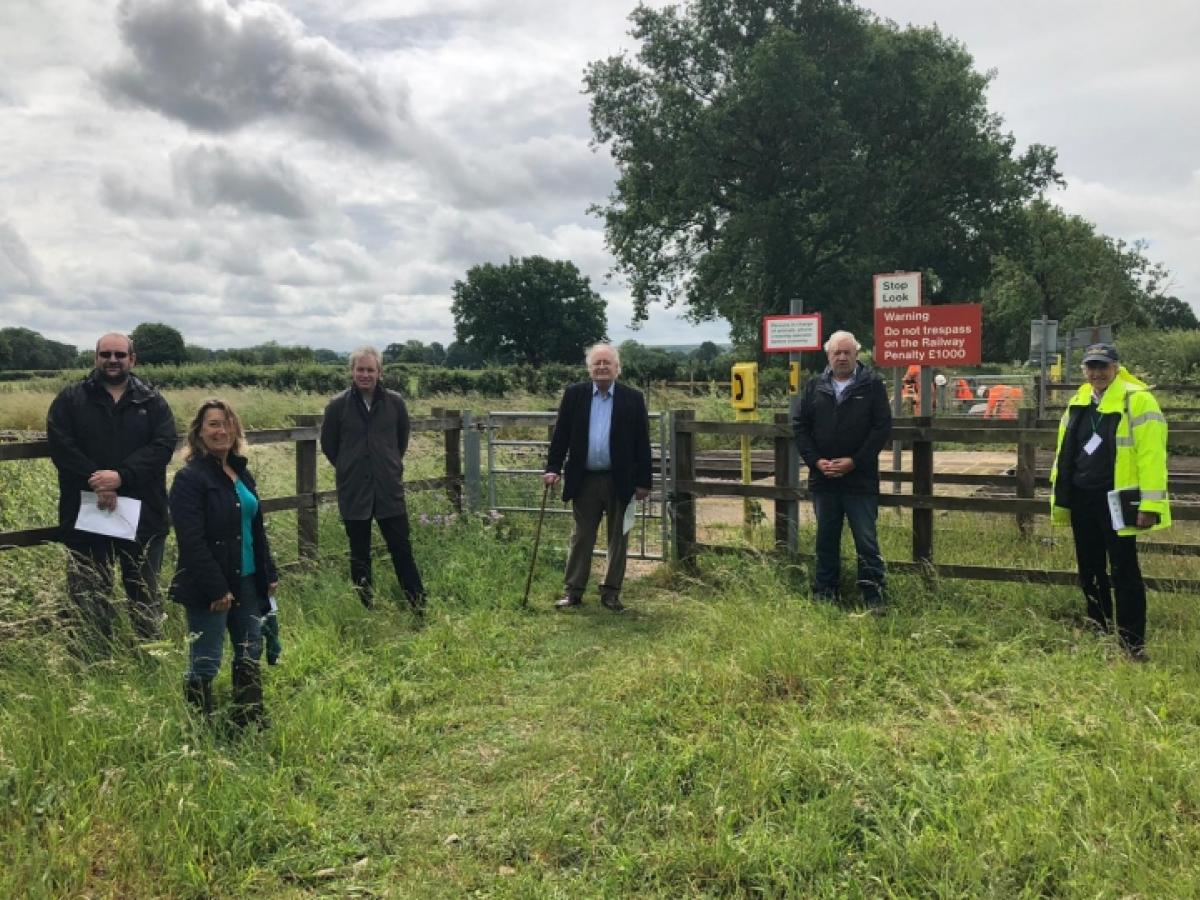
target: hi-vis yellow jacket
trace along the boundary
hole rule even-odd
[[[1125,528],[1118,532],[1122,535],[1133,535],[1167,527],[1171,522],[1167,485],[1167,423],[1148,386],[1121,366],[1116,377],[1100,400],[1097,411],[1102,414],[1120,414],[1116,432],[1114,487],[1119,490],[1138,487],[1141,491],[1140,511],[1158,513],[1158,522],[1151,529]],[[1070,510],[1055,505],[1055,488],[1059,466],[1059,457],[1072,415],[1079,416],[1091,403],[1092,387],[1085,383],[1072,398],[1060,421],[1055,459],[1051,472],[1051,517],[1054,524],[1070,524]]]

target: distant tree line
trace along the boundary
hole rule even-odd
[[[70,367],[75,364],[77,352],[74,346],[47,339],[40,334],[29,329],[16,327],[0,328],[0,370],[52,370]]]

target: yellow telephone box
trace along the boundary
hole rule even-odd
[[[755,362],[734,364],[731,369],[731,405],[735,412],[735,419],[740,422],[757,422],[757,384],[758,364]],[[750,484],[752,480],[751,438],[749,434],[742,434],[740,438],[742,484]],[[747,541],[752,540],[754,501],[746,496],[743,500],[743,525],[744,535]]]
[[[757,407],[757,382],[758,364],[755,362],[734,364],[731,369],[731,405],[734,410],[740,412],[754,412]]]

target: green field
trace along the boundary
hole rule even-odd
[[[333,509],[321,510],[321,556],[311,567],[290,569],[281,586],[284,661],[266,674],[271,730],[235,739],[191,720],[180,695],[185,653],[181,611],[172,608],[168,641],[84,670],[71,660],[53,621],[62,599],[62,549],[49,547],[0,553],[0,896],[10,897],[642,897],[976,897],[1185,897],[1200,894],[1200,635],[1192,596],[1150,594],[1150,665],[1128,664],[1113,644],[1081,628],[1082,601],[1072,589],[894,579],[894,611],[880,620],[810,602],[805,568],[762,555],[706,557],[695,574],[641,565],[625,596],[632,612],[612,616],[592,596],[576,614],[550,612],[565,557],[565,523],[558,519],[545,537],[529,610],[520,607],[533,529],[521,516],[421,522],[449,511],[441,494],[412,497],[415,548],[432,597],[425,627],[385,600],[370,614],[358,605],[346,579],[345,543]],[[1032,540],[1019,539],[1011,519],[938,515],[937,547],[958,562],[1067,567],[1070,537],[1039,522]],[[40,462],[0,464],[3,529],[43,524],[54,499],[53,470]],[[251,461],[271,494],[290,492],[291,460],[285,447],[254,447]],[[905,556],[907,520],[885,511],[880,521],[886,556]],[[294,518],[279,513],[268,521],[281,560],[295,561]],[[437,473],[432,436],[415,445],[410,478]],[[1147,569],[1197,578],[1197,561],[1147,557]],[[396,590],[387,565],[379,567],[382,595]],[[227,673],[217,693],[227,703]]]

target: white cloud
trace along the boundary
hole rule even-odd
[[[196,129],[218,133],[230,132],[263,120],[285,118],[295,121],[308,133],[324,140],[342,140],[371,151],[396,151],[404,147],[405,99],[401,85],[384,86],[367,67],[323,38],[307,36],[301,23],[276,4],[256,1],[233,5],[225,0],[122,0],[118,9],[119,32],[131,56],[99,73],[100,82],[114,99],[147,107]]]
[[[41,287],[40,267],[14,226],[10,222],[0,221],[0,289],[17,293],[31,293]]]
[[[626,19],[636,0],[598,0],[589,4],[526,0],[5,0],[0,7],[0,320],[83,346],[106,330],[166,319],[195,344],[236,346],[268,339],[345,349],[364,340],[452,340],[449,290],[471,265],[536,254],[572,260],[608,301],[612,337],[673,343],[726,338],[721,324],[695,327],[657,306],[641,332],[627,330],[633,309],[623,284],[605,279],[612,263],[599,221],[585,211],[610,193],[615,172],[606,152],[592,152],[581,72],[587,63],[632,46]],[[1200,184],[1195,147],[1200,145],[1200,107],[1191,95],[1200,79],[1200,7],[1189,0],[1156,0],[1133,13],[1118,0],[976,0],[874,0],[873,9],[902,23],[933,24],[963,41],[981,69],[996,68],[990,102],[1019,142],[1055,145],[1070,186],[1054,199],[1116,238],[1149,241],[1149,255],[1173,269],[1178,296],[1200,301]]]
[[[264,213],[290,219],[305,219],[317,215],[319,200],[316,193],[293,165],[283,159],[241,159],[226,148],[202,145],[177,151],[172,157],[173,171],[177,188],[197,207],[206,208],[222,207],[254,213]]]

